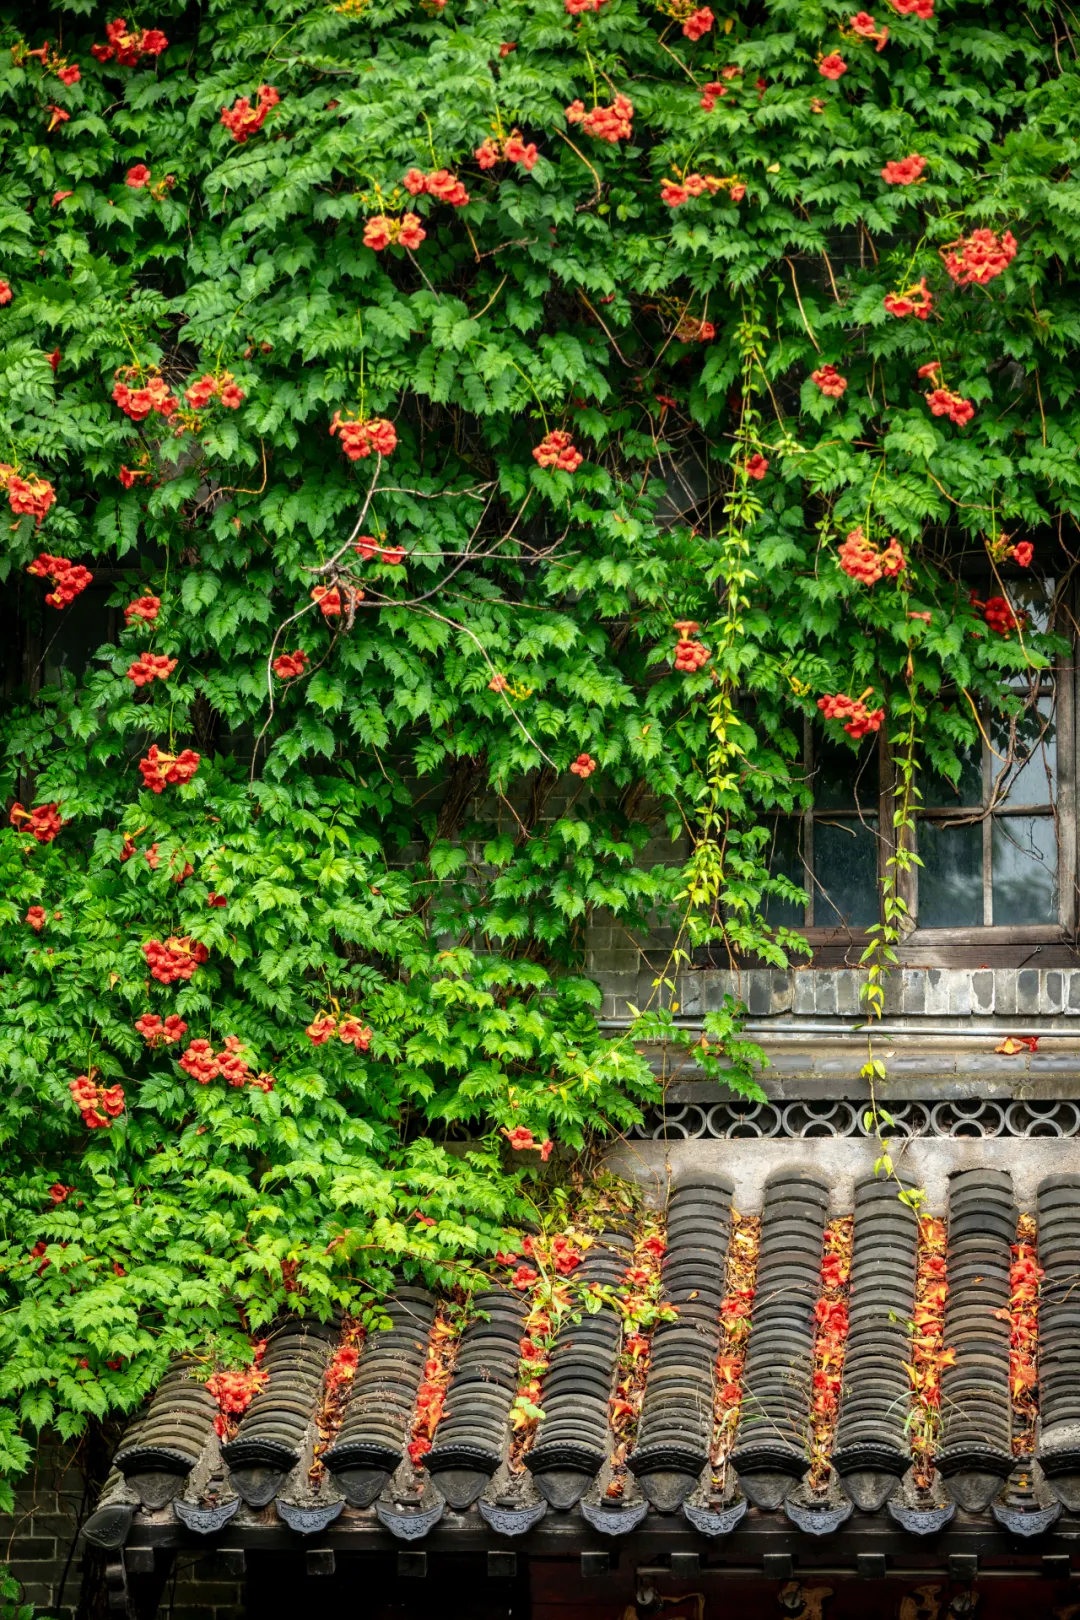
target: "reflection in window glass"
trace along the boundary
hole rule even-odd
[[[878,921],[876,817],[864,825],[857,821],[814,821],[814,861],[816,880],[814,919],[816,926],[835,926],[864,927]]]
[[[1056,587],[1055,579],[1027,572],[1008,580],[1008,595],[1014,607],[1027,613],[1031,622],[1030,627],[1042,632],[1048,628]],[[997,592],[996,585],[987,589]]]
[[[1048,696],[1039,700],[1037,710],[1029,709],[1017,719],[1014,755],[1018,760],[1029,756],[1023,765],[1009,777],[1008,798],[1017,805],[1034,805],[1051,803],[1056,795],[1056,731],[1052,720],[1053,700]],[[997,716],[992,724],[991,739],[996,754],[1001,757],[992,760],[995,781],[1003,768],[1002,761],[1009,756],[1010,731],[1008,718]]]
[[[981,926],[984,920],[982,874],[983,825],[945,826],[930,820],[921,820],[918,832],[918,852],[923,863],[918,874],[918,920],[921,927]]]
[[[1058,920],[1057,853],[1054,818],[1050,816],[1008,816],[993,819],[993,920],[995,925],[1047,924]]]
[[[782,875],[803,888],[807,885],[807,877],[800,854],[801,818],[785,817],[773,822],[773,837],[766,856],[771,876]],[[766,922],[775,927],[782,926],[801,928],[805,921],[805,906],[770,896],[765,899],[763,912]]]

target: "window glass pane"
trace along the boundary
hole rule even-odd
[[[858,820],[829,822],[815,818],[814,832],[815,898],[814,920],[817,927],[841,926],[864,927],[878,920],[876,817],[864,825]]]
[[[1056,731],[1053,719],[1053,698],[1048,695],[1038,700],[1037,708],[1028,708],[1017,718],[1013,755],[1019,760],[1029,756],[1019,769],[1014,769],[1009,782],[1008,798],[1017,805],[1052,803],[1056,793]],[[991,759],[995,781],[1003,768],[1002,761],[1009,756],[1010,728],[1008,717],[998,715],[993,718],[990,731],[994,752],[1002,757]]]
[[[802,887],[807,887],[808,879],[800,854],[802,818],[779,818],[773,824],[773,839],[765,854],[771,875],[782,875]],[[802,927],[805,921],[805,906],[785,901],[777,897],[767,896],[762,910],[766,921],[773,926]]]
[[[43,676],[45,683],[57,685],[64,679],[67,685],[86,674],[94,653],[109,640],[109,617],[107,604],[110,586],[90,586],[59,614],[48,605],[43,611],[43,626],[46,636]]]
[[[1056,829],[1053,817],[1002,816],[993,818],[993,921],[995,925],[1052,923],[1058,920]]]
[[[982,852],[982,825],[944,826],[932,820],[920,820],[918,826],[918,852],[923,864],[918,870],[918,926],[925,927],[983,926]]]
[[[817,736],[815,740],[815,768],[813,776],[814,803],[816,807],[828,809],[856,809],[856,794],[863,809],[876,808],[878,793],[878,779],[876,763],[876,742],[865,741],[857,754],[848,746]]]
[[[928,770],[918,775],[916,781],[922,794],[922,805],[932,808],[953,807],[977,807],[983,805],[982,768],[982,747],[981,740],[960,753],[960,776],[955,786],[948,778],[935,774]]]

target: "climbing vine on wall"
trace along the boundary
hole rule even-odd
[[[804,804],[803,725],[842,744],[910,736],[909,771],[956,779],[985,705],[1024,706],[1002,683],[1048,664],[1064,621],[1030,622],[1013,583],[1031,572],[1068,577],[1075,515],[1076,56],[1064,9],[955,0],[882,0],[870,13],[833,0],[772,0],[715,11],[687,0],[268,0],[159,5],[120,17],[60,1],[0,7],[0,405],[6,696],[0,727],[7,826],[0,840],[2,1457],[16,1471],[38,1424],[77,1434],[89,1415],[134,1405],[178,1349],[235,1370],[279,1307],[364,1316],[398,1267],[456,1289],[530,1216],[538,1178],[632,1121],[656,1088],[632,1037],[674,1027],[670,971],[629,1039],[601,1038],[586,929],[673,927],[678,968],[700,949],[782,964],[798,942],[767,913],[798,890],[768,869],[769,815]],[[750,1090],[756,1055],[733,1004],[708,1017],[701,1057]]]

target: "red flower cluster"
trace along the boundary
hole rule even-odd
[[[43,930],[46,920],[46,914],[42,906],[30,906],[24,920],[32,929],[35,933],[39,933]]]
[[[921,1216],[917,1249],[916,1286],[911,1355],[909,1370],[913,1408],[911,1416],[912,1449],[915,1457],[915,1480],[921,1489],[929,1486],[933,1472],[933,1459],[939,1426],[941,1369],[955,1363],[955,1349],[944,1347],[944,1316],[947,1291],[946,1230],[944,1220]]]
[[[181,937],[171,936],[163,942],[152,940],[143,945],[142,949],[152,977],[161,983],[167,985],[177,980],[191,981],[197,967],[207,961],[209,954],[207,947],[187,936]]]
[[[178,408],[178,400],[171,394],[161,375],[152,375],[147,382],[133,389],[130,385],[131,381],[138,376],[137,368],[131,367],[117,371],[112,397],[122,411],[134,421],[141,422],[154,411],[169,420]]]
[[[256,104],[253,108],[248,97],[239,97],[231,109],[222,107],[220,121],[229,131],[236,142],[243,144],[262,127],[268,112],[281,100],[278,90],[272,86],[263,84],[258,87]]]
[[[823,57],[818,64],[820,74],[826,78],[833,81],[838,80],[847,70],[847,65],[840,54],[835,52]]]
[[[342,419],[341,412],[336,410],[329,430],[331,437],[339,433],[341,447],[347,458],[352,461],[366,458],[373,452],[383,456],[389,456],[397,446],[396,431],[392,423],[383,418],[359,419]]]
[[[178,1015],[168,1015],[163,1021],[159,1015],[147,1013],[135,1021],[135,1028],[151,1048],[179,1041],[186,1034],[188,1026]]]
[[[850,29],[856,35],[876,42],[876,51],[880,54],[888,40],[888,28],[884,27],[879,30],[873,16],[864,11],[860,11],[850,19]]]
[[[81,1075],[69,1085],[69,1090],[81,1114],[83,1124],[90,1129],[109,1128],[111,1121],[123,1112],[125,1104],[125,1094],[120,1083],[106,1089],[86,1075]]]
[[[840,398],[847,388],[847,379],[840,374],[832,364],[824,364],[811,374],[811,379],[819,388],[822,394],[831,398]]]
[[[591,112],[586,112],[583,103],[577,99],[566,108],[566,116],[568,123],[580,124],[584,132],[613,145],[621,139],[629,139],[632,134],[633,103],[623,94],[617,93],[609,106],[596,105]]]
[[[769,468],[769,460],[760,453],[754,453],[743,466],[743,470],[746,476],[757,481],[763,480]]]
[[[988,599],[985,604],[974,604],[982,606],[984,619],[989,628],[1002,635],[1008,635],[1021,626],[1022,620],[1014,611],[1006,599],[1001,596],[995,596]]]
[[[383,547],[373,536],[361,536],[354,544],[354,549],[364,561],[368,561],[375,557],[385,564],[397,566],[403,561],[406,549],[402,546]]]
[[[423,1379],[417,1391],[415,1414],[410,1429],[411,1438],[406,1450],[415,1467],[419,1469],[424,1455],[430,1450],[444,1407],[446,1392],[457,1351],[460,1330],[444,1313],[444,1308],[440,1307],[430,1337]]]
[[[125,179],[125,184],[132,189],[141,189],[146,186],[151,178],[151,171],[145,164],[139,164],[132,167],[127,173]]]
[[[569,767],[570,772],[583,779],[587,779],[597,768],[597,762],[587,753],[581,753]]]
[[[489,137],[475,150],[474,155],[480,168],[486,170],[503,160],[520,164],[528,171],[532,170],[538,159],[539,154],[535,143],[525,143],[519,130],[515,129],[504,142],[501,151],[496,138]],[[602,0],[595,0],[595,4],[588,3],[578,6],[577,10],[599,10]],[[567,10],[573,9],[567,0]]]
[[[208,373],[184,390],[184,397],[195,410],[204,409],[216,395],[221,404],[227,408],[237,409],[246,397],[244,391],[235,383],[231,372],[225,372],[218,376]]]
[[[973,418],[975,411],[973,403],[954,392],[943,387],[938,387],[926,396],[932,414],[936,416],[946,416],[957,425],[963,427]]]
[[[708,649],[695,639],[700,627],[696,621],[678,621],[674,626],[677,636],[674,652],[674,666],[677,671],[693,673],[708,663],[711,655]]]
[[[145,595],[128,604],[124,610],[125,623],[129,628],[136,619],[148,623],[155,623],[161,606],[161,599],[154,595]]]
[[[1020,1418],[1025,1433],[1017,1435],[1014,1422],[1013,1454],[1024,1456],[1032,1451],[1038,1410],[1037,1391],[1038,1322],[1040,1286],[1044,1273],[1037,1260],[1034,1244],[1035,1224],[1031,1216],[1022,1216],[1019,1225],[1018,1240],[1011,1248],[1009,1312],[1010,1330],[1010,1390],[1015,1415]]]
[[[167,680],[176,667],[178,660],[144,651],[126,672],[128,677],[137,688],[147,685],[154,679]]]
[[[739,201],[745,194],[745,186],[738,182],[727,182],[716,176],[691,173],[679,181],[664,180],[661,184],[660,191],[661,200],[671,208],[679,207],[691,198],[699,197],[707,193],[713,195],[725,186],[730,190],[733,201]]]
[[[918,283],[898,293],[890,293],[884,297],[884,306],[886,311],[898,317],[913,315],[920,320],[928,319],[933,303],[933,296],[927,286],[925,276]]]
[[[1006,230],[1000,238],[988,228],[979,228],[966,237],[958,238],[940,250],[947,272],[958,286],[983,285],[1003,273],[1016,255],[1017,243],[1011,232]]]
[[[515,129],[504,143],[503,155],[506,161],[519,164],[529,171],[535,166],[539,155],[535,143],[525,143],[519,131]],[[600,0],[591,8],[599,11]]]
[[[1033,544],[1028,541],[1021,541],[1009,549],[1007,555],[1014,559],[1018,565],[1025,568],[1030,566],[1034,552]]]
[[[6,305],[12,301],[13,293],[9,283],[6,280],[0,279],[0,306]]]
[[[56,837],[64,824],[60,818],[58,803],[52,802],[35,807],[29,811],[25,810],[21,803],[15,802],[9,814],[9,821],[11,825],[18,828],[21,821],[26,823],[20,830],[29,832],[35,840],[41,844],[51,843]]]
[[[828,695],[818,700],[817,705],[827,719],[846,719],[843,729],[855,739],[861,739],[867,732],[880,730],[884,717],[884,708],[868,711],[864,703],[865,692],[862,699],[854,700],[842,694]]]
[[[839,548],[839,563],[843,572],[850,577],[868,586],[872,586],[882,577],[894,578],[906,568],[906,561],[902,548],[896,538],[891,538],[884,550],[880,551],[868,540],[860,526],[851,530]]]
[[[23,478],[12,466],[0,462],[0,488],[5,488],[11,510],[16,516],[29,515],[34,516],[38,527],[56,499],[55,491],[48,480],[37,478]]]
[[[713,28],[715,20],[714,15],[709,7],[702,7],[693,11],[691,15],[682,23],[682,33],[692,41],[697,41]]]
[[[705,111],[712,111],[716,104],[717,100],[726,96],[729,88],[728,84],[721,81],[729,81],[742,76],[742,69],[730,64],[722,69],[720,80],[708,83],[703,87],[700,104]]]
[[[701,643],[692,639],[680,639],[675,643],[674,656],[674,669],[681,672],[693,673],[709,662],[711,655],[708,649]]]
[[[44,599],[49,606],[59,609],[69,604],[91,583],[93,576],[84,566],[72,564],[68,558],[42,553],[28,567],[28,572],[36,577],[51,578],[55,587]]]
[[[124,489],[130,489],[138,479],[144,478],[150,480],[151,474],[148,467],[139,467],[132,469],[122,464],[119,470],[118,477]]]
[[[413,197],[426,194],[457,209],[469,204],[469,194],[462,182],[446,168],[426,173],[414,167],[409,169],[404,177],[403,184]]]
[[[226,1036],[222,1050],[215,1054],[209,1040],[200,1038],[191,1042],[179,1060],[179,1066],[204,1086],[219,1076],[226,1078],[231,1086],[241,1088],[251,1077],[250,1067],[241,1055],[243,1043],[237,1035]],[[260,1088],[268,1090],[272,1087],[263,1083],[270,1077],[260,1076]]]
[[[901,15],[915,15],[921,20],[928,20],[933,16],[934,0],[888,0],[894,10]]]
[[[572,15],[579,15],[587,11],[599,12],[605,0],[564,0],[565,10]]]
[[[350,1044],[358,1051],[366,1053],[369,1049],[373,1033],[370,1027],[362,1024],[357,1018],[350,1016],[339,1019],[331,1014],[323,1014],[316,1017],[305,1031],[315,1046],[326,1044],[335,1033],[346,1044]]]
[[[58,1182],[51,1185],[48,1190],[48,1195],[55,1206],[66,1201],[67,1198],[74,1189]]]
[[[142,774],[144,786],[156,794],[160,794],[166,785],[179,785],[189,782],[197,772],[202,756],[187,747],[177,756],[161,752],[156,744],[151,746],[146,757],[139,761],[139,769]]]
[[[584,458],[573,445],[571,435],[563,430],[551,430],[532,451],[533,457],[542,468],[555,468],[572,473],[580,466]]]
[[[517,1126],[512,1128],[503,1128],[502,1133],[515,1151],[532,1150],[539,1149],[541,1162],[547,1162],[554,1146],[550,1138],[539,1143],[531,1130],[523,1126]],[[575,1260],[573,1264],[579,1263]]]
[[[738,1216],[734,1218],[725,1271],[725,1294],[719,1306],[723,1337],[715,1365],[716,1376],[712,1455],[714,1466],[725,1458],[738,1425],[742,1394],[742,1378],[758,1265],[760,1221]]]
[[[822,1459],[827,1474],[827,1442],[831,1437],[832,1421],[838,1413],[843,1364],[849,1327],[847,1300],[851,1259],[851,1223],[849,1219],[830,1224],[825,1233],[826,1250],[821,1267],[822,1293],[815,1305],[814,1317],[817,1327],[815,1335],[811,1414],[815,1442],[811,1445],[812,1461],[820,1466]]]
[[[126,19],[117,19],[106,26],[107,45],[96,44],[91,47],[91,53],[98,61],[103,63],[115,58],[118,64],[124,66],[136,66],[143,55],[157,57],[167,48],[168,40],[160,29],[129,29]]]
[[[328,1389],[335,1389],[353,1380],[361,1353],[357,1347],[345,1344],[339,1347],[326,1370],[325,1381]]]
[[[307,654],[301,650],[291,653],[284,653],[278,656],[272,663],[273,672],[282,679],[291,679],[302,675],[307,661]]]
[[[398,219],[382,214],[370,217],[366,222],[363,238],[364,245],[379,253],[394,242],[408,249],[417,249],[426,237],[418,215],[408,211]]]
[[[550,1254],[554,1270],[560,1275],[570,1275],[581,1263],[583,1259],[582,1250],[576,1246],[571,1237],[564,1233],[559,1233],[552,1238],[550,1246]],[[552,1144],[548,1142],[543,1145],[550,1151]],[[542,1157],[546,1159],[548,1154],[541,1149]]]
[[[887,162],[880,172],[883,179],[889,184],[906,186],[915,183],[921,176],[926,164],[926,159],[916,153],[905,158]]]
[[[353,607],[364,598],[364,593],[360,588],[315,586],[310,593],[311,599],[317,603],[324,618],[340,615],[344,606]]]
[[[269,1372],[253,1367],[237,1371],[224,1371],[215,1373],[207,1380],[206,1389],[219,1405],[219,1412],[214,1421],[215,1432],[224,1440],[230,1432],[230,1420],[240,1416],[246,1411],[255,1395],[265,1387],[269,1378]]]

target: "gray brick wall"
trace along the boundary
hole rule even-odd
[[[32,1469],[19,1484],[14,1515],[0,1517],[0,1560],[7,1563],[24,1588],[24,1601],[33,1605],[37,1615],[55,1620],[88,1620],[89,1614],[107,1613],[102,1593],[100,1607],[93,1602],[85,1545],[79,1538],[79,1526],[93,1508],[96,1490],[86,1491],[86,1448],[45,1437],[39,1446]],[[159,1607],[160,1620],[243,1620],[242,1585],[228,1577],[217,1554],[211,1551],[197,1557],[179,1556]],[[110,1449],[117,1436],[107,1436]]]
[[[922,1023],[961,1028],[975,1020],[1013,1023],[1019,1028],[1068,1026],[1080,1017],[1080,968],[973,968],[906,967],[894,969],[885,980],[884,1016],[896,1027],[908,1026],[915,1032]],[[740,973],[714,969],[683,970],[678,977],[679,1013],[689,1019],[720,1008],[727,994],[745,1001],[752,1019],[830,1019],[850,1023],[866,1016],[860,991],[868,976],[857,968],[805,968],[792,970],[750,969]],[[648,1003],[669,943],[658,935],[648,943],[648,960],[626,931],[616,925],[596,925],[588,933],[588,969],[603,991],[602,1017],[607,1020],[627,1019],[629,1002],[641,1008]]]

